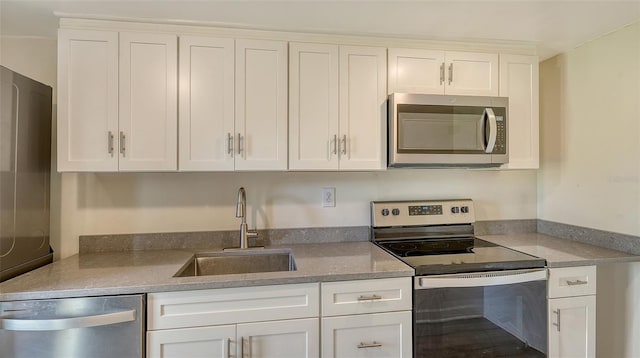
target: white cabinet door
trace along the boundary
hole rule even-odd
[[[60,29],[58,39],[58,95],[57,138],[57,161],[58,171],[118,171],[117,141],[118,127],[118,32]]]
[[[596,295],[549,299],[549,314],[548,318],[549,326],[549,357],[560,357],[564,358],[583,357],[595,357],[596,321]]]
[[[447,77],[445,93],[449,95],[467,95],[490,96],[498,96],[499,75],[498,70],[499,63],[497,54],[458,52],[446,52],[445,57]]]
[[[291,43],[289,57],[289,169],[296,170],[338,170],[337,140],[338,136],[338,45]]]
[[[336,358],[381,357],[398,358],[403,357],[408,358],[412,356],[412,318],[411,311],[396,312],[322,318],[322,358]]]
[[[339,166],[340,170],[373,170],[386,168],[386,120],[387,116],[386,93],[386,49],[374,47],[340,46],[340,59],[339,63],[340,79],[339,89],[340,93],[339,127],[338,150],[340,159]]]
[[[507,55],[501,54],[500,59],[500,96],[509,98],[508,136],[509,162],[502,168],[519,169],[537,169],[539,165],[539,95],[538,56]]]
[[[184,171],[232,171],[234,167],[233,148],[234,126],[234,67],[235,63],[234,40],[191,36],[180,36],[179,85],[179,170]]]
[[[306,358],[319,357],[319,320],[315,318],[306,319],[238,324],[237,329],[238,344],[237,353],[237,357],[274,358]]]
[[[195,358],[204,357],[221,358],[227,358],[231,356],[230,352],[235,346],[236,328],[235,324],[226,326],[220,326],[189,328],[154,331],[147,331],[147,358],[182,358],[186,357]]]
[[[173,35],[142,33],[120,33],[119,104],[120,153],[119,166],[120,171],[171,171],[177,169],[177,37]]]
[[[388,94],[397,93],[443,94],[445,90],[445,56],[443,51],[412,49],[406,49],[390,48],[388,51]]]
[[[288,123],[287,106],[287,97],[288,93],[287,84],[287,43],[280,41],[252,40],[236,40],[236,110],[235,127],[236,131],[235,144],[236,148],[235,165],[236,170],[287,170],[287,127]]]

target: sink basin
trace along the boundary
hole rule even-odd
[[[191,257],[179,271],[173,277],[185,277],[211,275],[220,275],[286,271],[295,271],[296,269],[294,258],[290,250],[254,250],[249,249],[227,252],[205,253],[198,253]]]

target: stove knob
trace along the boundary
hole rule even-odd
[[[400,210],[396,208],[392,210],[392,214],[395,216],[396,216],[400,214]]]
[[[467,206],[462,206],[460,209],[462,213],[468,213],[469,211],[469,207]]]
[[[459,213],[459,207],[452,207],[451,209],[451,213],[455,214]]]
[[[382,209],[381,214],[384,216],[388,216],[389,214],[389,210],[385,208],[386,209]]]

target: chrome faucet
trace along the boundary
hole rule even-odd
[[[244,188],[240,187],[238,191],[237,200],[236,213],[236,217],[242,219],[240,227],[240,249],[248,249],[248,238],[254,238],[258,236],[257,231],[255,230],[248,230],[248,226],[246,222],[246,193]]]

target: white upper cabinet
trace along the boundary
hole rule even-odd
[[[339,46],[339,72],[339,127],[338,150],[340,161],[339,166],[341,170],[373,170],[386,168],[386,120],[387,116],[386,93],[387,82],[386,69],[386,49],[375,47],[347,46]]]
[[[385,48],[294,43],[290,47],[290,144],[289,167],[294,170],[373,170],[386,168],[386,91],[386,52]]]
[[[121,33],[105,31],[73,30],[62,29],[59,33],[59,98],[58,133],[58,171],[172,171],[177,169],[177,39],[175,35],[162,35],[143,33]]]
[[[450,52],[430,50],[390,48],[389,53],[389,61],[388,72],[389,84],[388,93],[412,93],[485,96],[497,96],[499,80],[498,67],[498,55],[488,53]]]
[[[499,75],[498,68],[498,54],[458,52],[445,52],[446,76],[446,94],[455,95],[498,96]]]
[[[120,150],[119,171],[164,171],[177,169],[177,37],[173,35],[138,33],[120,33],[119,119],[120,127],[119,140]]]
[[[338,45],[290,43],[289,77],[289,169],[296,170],[338,170]]]
[[[288,118],[287,97],[288,93],[287,72],[288,67],[287,56],[287,42],[279,41],[253,40],[236,40],[236,79],[235,146],[236,150],[235,165],[235,170],[287,170],[287,138]]]
[[[537,169],[539,165],[539,95],[538,56],[511,55],[500,54],[500,96],[509,97],[508,122],[508,133],[509,163],[502,168],[517,169]]]
[[[57,164],[58,171],[118,171],[117,137],[118,133],[118,32],[60,29],[58,36],[58,89]]]
[[[234,40],[191,36],[180,36],[179,84],[179,170],[184,171],[234,171],[234,166],[234,87],[234,67],[235,63]]]
[[[404,93],[443,94],[445,89],[445,60],[443,51],[436,51],[413,49],[406,49],[390,48],[388,54],[389,62],[388,66],[389,94],[397,92]]]

